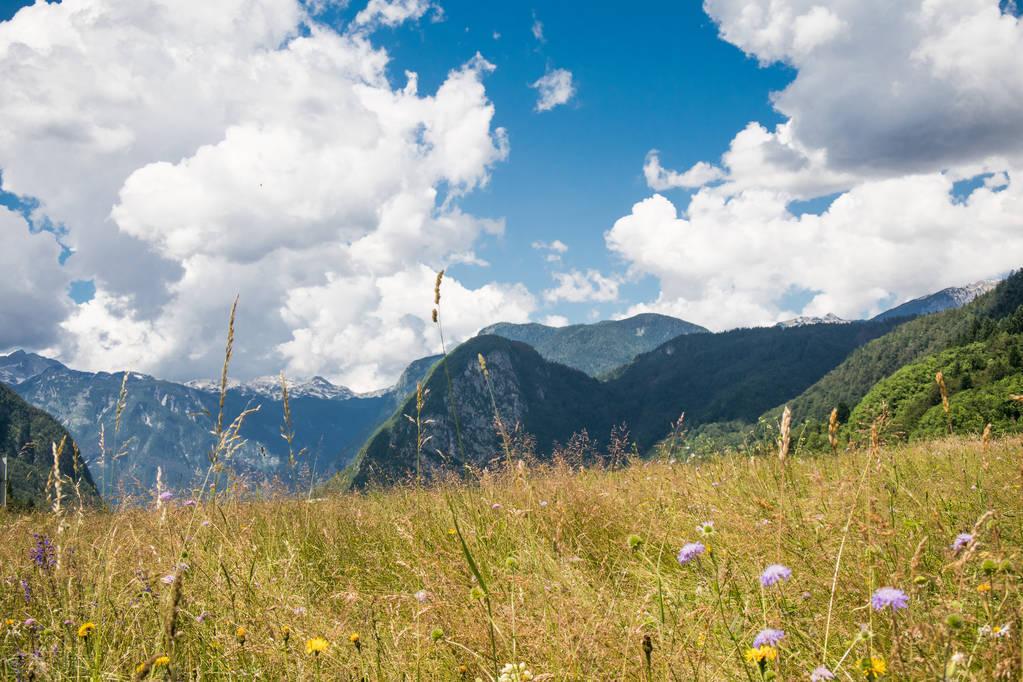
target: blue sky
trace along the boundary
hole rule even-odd
[[[505,237],[485,241],[477,251],[490,268],[456,264],[450,271],[473,287],[489,281],[522,281],[537,291],[551,286],[550,265],[531,243],[559,239],[569,247],[560,267],[620,269],[617,259],[605,249],[602,234],[635,203],[650,194],[642,175],[642,162],[649,149],[660,149],[665,164],[680,168],[720,156],[737,130],[753,119],[770,126],[782,120],[770,104],[770,92],[781,89],[792,79],[792,70],[777,64],[764,67],[718,37],[717,27],[696,2],[653,1],[634,4],[626,22],[619,2],[595,2],[582,11],[569,2],[532,2],[484,3],[459,0],[443,3],[443,18],[381,29],[374,38],[392,57],[389,73],[394,83],[403,84],[406,69],[419,73],[421,91],[434,92],[450,70],[470,60],[478,52],[497,67],[485,80],[488,95],[496,107],[495,125],[507,128],[512,149],[509,158],[494,167],[490,184],[463,200],[464,209],[479,215],[506,219]],[[550,68],[566,68],[572,72],[577,93],[569,103],[545,112],[535,111],[536,92],[528,87]],[[618,313],[623,304],[599,302],[553,304],[543,310],[581,322]],[[656,294],[657,283],[649,276],[622,284],[623,300],[643,300]],[[363,5],[354,2],[342,11],[333,8],[319,15],[319,20],[343,30]],[[0,0],[0,20],[7,19],[28,2]],[[95,290],[89,282],[75,282],[71,295],[81,301]],[[19,206],[18,197],[0,192],[0,205]],[[542,24],[544,40],[539,42],[532,33],[535,22]],[[686,197],[687,189],[673,192]]]
[[[411,360],[440,350],[430,315],[433,272],[447,265],[444,306],[448,339],[456,342],[497,321],[581,322],[645,312],[673,315],[715,329],[771,324],[798,315],[864,318],[909,298],[999,275],[1023,263],[1023,184],[1013,180],[1023,162],[1023,26],[1017,4],[996,0],[730,0],[570,3],[425,0],[76,0],[28,6],[0,0],[0,65],[6,96],[0,99],[0,207],[0,253],[2,313],[0,347],[42,350],[84,369],[135,368],[172,379],[202,377],[220,367],[222,321],[236,293],[241,295],[236,369],[241,378],[287,371],[294,376],[320,374],[359,390],[385,387]],[[418,89],[406,88],[406,71],[417,73]],[[537,81],[550,85],[543,111]],[[558,252],[533,247],[558,240]]]

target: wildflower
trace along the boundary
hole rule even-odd
[[[539,504],[541,508],[546,508],[548,505],[548,501],[546,500],[541,500]]]
[[[420,603],[426,603],[429,598],[429,593],[425,590],[418,590],[414,595],[415,599]]]
[[[977,592],[983,594],[991,591],[992,587],[991,582],[982,582],[977,587]]]
[[[714,525],[713,521],[705,521],[696,526],[696,529],[699,534],[706,537],[714,534]]]
[[[165,491],[160,493],[159,500],[164,503],[168,502],[173,499],[174,495],[171,491]]]
[[[498,682],[528,682],[534,679],[534,675],[529,671],[524,661],[518,664],[510,663],[505,664],[502,669],[498,678]]]
[[[883,587],[876,590],[871,598],[871,605],[875,611],[881,611],[888,607],[893,611],[907,608],[909,599],[905,592],[896,588],[890,587]]]
[[[204,623],[212,614],[209,612],[204,610],[199,614],[195,617],[195,621],[200,624]]]
[[[361,643],[360,634],[354,632],[349,635],[349,640],[354,646],[358,652],[361,652]]]
[[[96,627],[95,623],[89,621],[82,624],[78,629],[77,634],[80,639],[86,640],[92,634]]]
[[[950,547],[954,553],[959,553],[973,542],[974,536],[970,533],[965,533],[965,532],[957,535]]]
[[[197,506],[197,501],[193,499],[188,499],[190,500],[187,500],[182,504],[186,507],[193,507]]]
[[[766,666],[767,662],[777,660],[777,649],[769,645],[762,645],[757,647],[747,649],[745,653],[746,660],[757,665],[760,669],[762,676]]]
[[[499,503],[495,503],[491,505],[491,509],[494,511],[498,511],[502,509],[502,505]]]
[[[236,638],[239,643],[244,646],[246,642],[247,636],[247,629],[243,626],[239,626],[236,630]]]
[[[176,578],[175,574],[171,573],[166,575],[161,578],[161,582],[166,585],[170,585],[173,584]]]
[[[678,554],[677,559],[680,565],[684,565],[690,562],[705,552],[706,548],[702,543],[696,542],[694,543],[688,543],[681,548]]]
[[[39,534],[33,534],[36,545],[30,549],[30,557],[35,565],[39,568],[47,572],[51,571],[55,567],[57,562],[56,555],[56,549],[53,545],[51,540],[45,535]]]
[[[26,629],[32,630],[36,629],[38,625],[38,621],[31,617],[24,620],[22,624]]]
[[[281,626],[281,634],[282,640],[285,645],[289,642],[291,634],[291,628],[287,625]]]
[[[992,634],[992,629],[990,625],[986,624],[978,628],[978,637],[981,638]]]
[[[297,616],[302,616],[306,615],[307,611],[306,607],[299,606],[292,609],[293,613]]]
[[[780,641],[784,638],[785,632],[781,630],[770,628],[765,628],[759,632],[753,642],[753,647],[758,648],[767,645],[773,647],[777,646]]]
[[[470,593],[470,599],[477,601],[484,599],[485,594],[483,590],[480,586],[476,585],[471,588]]]
[[[20,582],[21,588],[22,586],[23,595],[26,605],[30,604],[31,600],[32,593],[30,585],[28,581],[23,578]]]
[[[770,587],[780,582],[788,580],[791,576],[791,569],[781,564],[771,564],[765,568],[760,577],[761,584],[765,587]]]
[[[885,661],[878,657],[872,657],[870,659],[865,658],[860,661],[860,668],[867,679],[872,681],[887,673],[887,667]]]
[[[811,682],[824,682],[830,680],[834,680],[835,676],[827,667],[822,665],[815,668],[810,677]]]
[[[327,640],[321,637],[316,637],[311,639],[307,640],[305,649],[307,654],[311,654],[318,657],[321,653],[325,653],[329,647],[329,644]]]
[[[153,663],[153,667],[156,668],[165,666],[169,665],[170,661],[169,656],[161,655],[154,659]]]
[[[993,635],[998,638],[1003,638],[1009,636],[1011,623],[1006,623],[999,627],[995,627],[992,631]]]
[[[449,536],[454,536],[458,533],[457,532],[455,528],[449,528],[447,532]]]

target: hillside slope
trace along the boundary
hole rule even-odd
[[[72,480],[80,481],[83,495],[91,499],[95,499],[96,491],[90,471],[84,462],[75,460],[73,442],[67,431],[49,414],[30,405],[5,385],[0,384],[0,456],[8,457],[8,478],[10,482],[11,506],[39,506],[45,503],[47,481],[53,466],[53,444],[65,439],[65,445],[59,464],[60,473]],[[70,494],[71,490],[65,490],[64,494]]]
[[[592,376],[599,376],[627,363],[640,354],[652,350],[667,341],[682,335],[707,332],[706,328],[672,317],[650,313],[645,313],[621,320],[612,320],[595,323],[553,327],[535,323],[529,324],[500,323],[483,329],[479,335],[495,335],[525,343],[533,347],[545,359],[578,369]]]

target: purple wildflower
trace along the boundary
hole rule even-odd
[[[171,491],[165,491],[160,493],[159,498],[160,502],[168,502],[173,499],[174,495]]]
[[[184,506],[189,507],[195,507],[197,504],[196,500],[192,499],[190,499],[183,502]]]
[[[56,551],[51,541],[47,536],[39,534],[33,534],[36,543],[34,547],[30,549],[30,557],[35,565],[47,572],[53,569],[56,565]]]
[[[909,597],[902,590],[892,587],[882,587],[875,591],[871,598],[871,605],[875,611],[881,611],[889,607],[893,612],[908,607]]]
[[[161,582],[166,585],[170,585],[173,584],[176,578],[176,575],[172,573],[166,575],[161,578]]]
[[[23,626],[27,629],[32,630],[36,629],[38,625],[38,621],[35,619],[30,617],[23,622]]]
[[[823,682],[835,679],[835,675],[826,667],[822,665],[817,667],[811,674],[810,678],[811,682]]]
[[[429,599],[429,593],[425,590],[418,590],[414,595],[416,600],[420,603],[426,603]]]
[[[701,542],[686,543],[680,550],[677,557],[679,564],[684,565],[690,562],[705,552],[705,547]]]
[[[765,628],[759,632],[753,642],[753,648],[758,648],[765,645],[775,647],[785,637],[785,631],[771,628]]]
[[[26,605],[30,604],[32,595],[31,588],[29,582],[25,579],[21,579],[20,584],[23,591],[23,594]]]
[[[791,576],[791,569],[781,564],[771,564],[765,568],[760,577],[761,584],[765,587],[770,587],[780,582],[788,580]]]
[[[974,536],[970,533],[965,533],[965,532],[957,535],[951,546],[951,550],[955,553],[959,553],[973,542]]]

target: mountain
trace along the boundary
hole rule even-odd
[[[478,336],[457,347],[447,358],[447,374],[441,362],[433,366],[424,386],[427,390],[420,419],[428,441],[418,454],[415,397],[407,398],[384,425],[366,442],[352,466],[334,483],[340,488],[406,480],[420,468],[425,478],[471,469],[477,470],[502,457],[503,443],[495,424],[493,399],[505,429],[517,438],[527,433],[539,457],[549,457],[557,443],[566,444],[574,434],[585,431],[596,448],[606,444],[612,428],[623,424],[643,453],[668,433],[672,423],[685,411],[687,424],[737,419],[751,420],[775,403],[804,390],[859,346],[895,328],[902,320],[732,330],[718,334],[704,333],[678,336],[615,371],[603,381],[543,357],[530,346],[493,335]],[[478,355],[484,356],[490,377],[489,387],[478,364]]]
[[[45,371],[50,368],[62,364],[57,361],[33,353],[29,353],[22,350],[18,350],[6,356],[0,356],[0,382],[12,386],[22,382]]]
[[[626,319],[556,327],[533,323],[525,324],[500,323],[481,330],[478,335],[495,335],[529,344],[545,359],[578,369],[592,376],[599,376],[627,363],[640,354],[653,349],[665,342],[681,335],[707,332],[706,328],[672,317],[646,312]]]
[[[348,400],[358,395],[346,387],[337,385],[320,376],[315,376],[311,378],[299,379],[287,378],[289,398],[317,398],[325,400]],[[258,377],[248,382],[229,381],[229,387],[242,395],[266,398],[275,401],[284,400],[280,376]],[[209,393],[219,394],[220,386],[218,380],[191,380],[184,385]]]
[[[920,297],[904,303],[879,314],[873,319],[880,320],[898,317],[912,317],[930,314],[964,306],[978,297],[992,290],[998,285],[998,280],[983,280],[960,287],[949,287],[938,292]]]
[[[816,431],[820,431],[831,410],[837,407],[844,422],[850,412],[878,383],[910,364],[952,348],[989,339],[999,333],[1015,334],[1023,332],[1023,271],[1017,271],[991,289],[964,306],[910,319],[887,334],[858,349],[808,389],[786,403],[792,408],[794,423],[808,421]],[[762,416],[765,421],[776,423],[783,407],[779,405]],[[888,321],[908,318],[892,317]]]
[[[799,316],[795,318],[777,323],[775,326],[784,328],[797,327],[821,324],[846,324],[850,322],[831,313],[829,313],[822,317]]]
[[[59,462],[59,469],[62,475],[73,481],[78,481],[84,499],[92,500],[96,499],[96,489],[88,467],[80,460],[76,461],[73,441],[67,431],[49,414],[30,405],[13,391],[4,385],[0,385],[0,456],[7,457],[10,486],[9,506],[40,506],[46,502],[46,487],[53,465],[53,444],[65,439],[65,446]],[[73,490],[69,484],[62,489],[65,497],[74,495]]]
[[[155,481],[157,467],[161,467],[164,485],[177,488],[191,486],[209,466],[208,456],[214,440],[210,432],[219,407],[219,392],[200,382],[184,385],[133,372],[128,375],[125,404],[119,430],[115,427],[117,404],[125,373],[79,372],[51,360],[47,369],[15,385],[13,389],[30,403],[50,412],[77,438],[84,459],[94,468],[105,493],[114,494],[122,485],[127,493],[149,490]],[[245,409],[259,408],[246,418],[240,435],[248,441],[229,464],[232,471],[258,481],[280,478],[287,485],[307,485],[310,469],[319,475],[330,475],[344,467],[375,427],[393,410],[394,400],[390,394],[364,398],[317,377],[289,388],[295,451],[306,449],[296,472],[289,464],[288,445],[282,437],[283,407],[279,387],[265,379],[229,388],[225,400],[225,425]],[[105,472],[99,443],[102,425],[107,452],[125,451]],[[15,364],[9,357],[0,359],[0,367]]]

